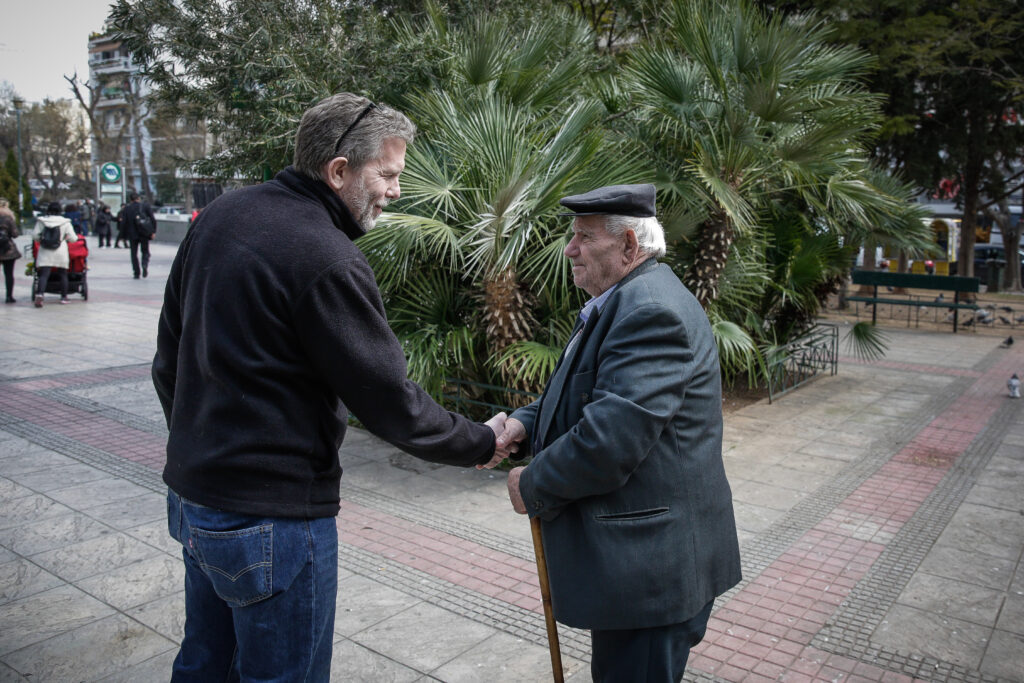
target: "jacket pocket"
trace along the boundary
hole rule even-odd
[[[598,514],[594,516],[595,520],[602,521],[632,521],[648,519],[664,515],[669,512],[669,507],[658,507],[648,509],[615,513],[608,513]]]
[[[249,528],[229,531],[209,531],[194,527],[190,528],[192,549],[199,565],[210,580],[217,595],[230,604],[241,606],[252,604],[272,595],[273,561],[273,523]]]

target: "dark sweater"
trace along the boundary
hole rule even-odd
[[[341,470],[338,457],[349,409],[375,434],[414,456],[440,463],[465,466],[487,462],[495,448],[492,430],[439,407],[419,386],[408,380],[404,353],[388,324],[373,272],[352,239],[363,233],[343,204],[324,182],[311,180],[289,168],[267,183],[227,193],[202,210],[179,248],[167,283],[152,374],[170,429],[163,480],[177,493],[203,505],[248,514],[293,517],[329,517],[338,513]]]

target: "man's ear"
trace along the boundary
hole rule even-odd
[[[638,240],[634,230],[628,229],[624,231],[625,245],[623,252],[623,264],[632,264],[639,255],[640,251]]]
[[[347,179],[346,173],[349,169],[347,158],[343,157],[335,157],[329,161],[324,168],[323,177],[324,182],[336,192],[342,189]]]

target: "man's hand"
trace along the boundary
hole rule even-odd
[[[495,432],[496,440],[496,449],[491,461],[483,465],[476,465],[477,469],[491,469],[495,467],[505,458],[519,450],[519,443],[526,435],[525,427],[516,419],[507,419],[506,413],[500,412],[485,423]]]
[[[528,513],[519,488],[519,483],[522,472],[526,467],[517,467],[512,469],[509,473],[507,481],[507,486],[510,500],[515,511],[520,514]]]

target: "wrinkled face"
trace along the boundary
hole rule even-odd
[[[575,284],[593,297],[598,296],[622,279],[631,269],[632,259],[625,236],[616,237],[605,229],[605,217],[601,215],[589,215],[575,217],[572,238],[563,252],[572,262],[572,271]]]
[[[368,231],[372,229],[386,204],[400,197],[399,177],[405,166],[406,142],[400,138],[386,138],[382,144],[380,157],[369,161],[360,169],[356,170],[346,166],[343,174],[344,184],[338,194],[363,229]]]

